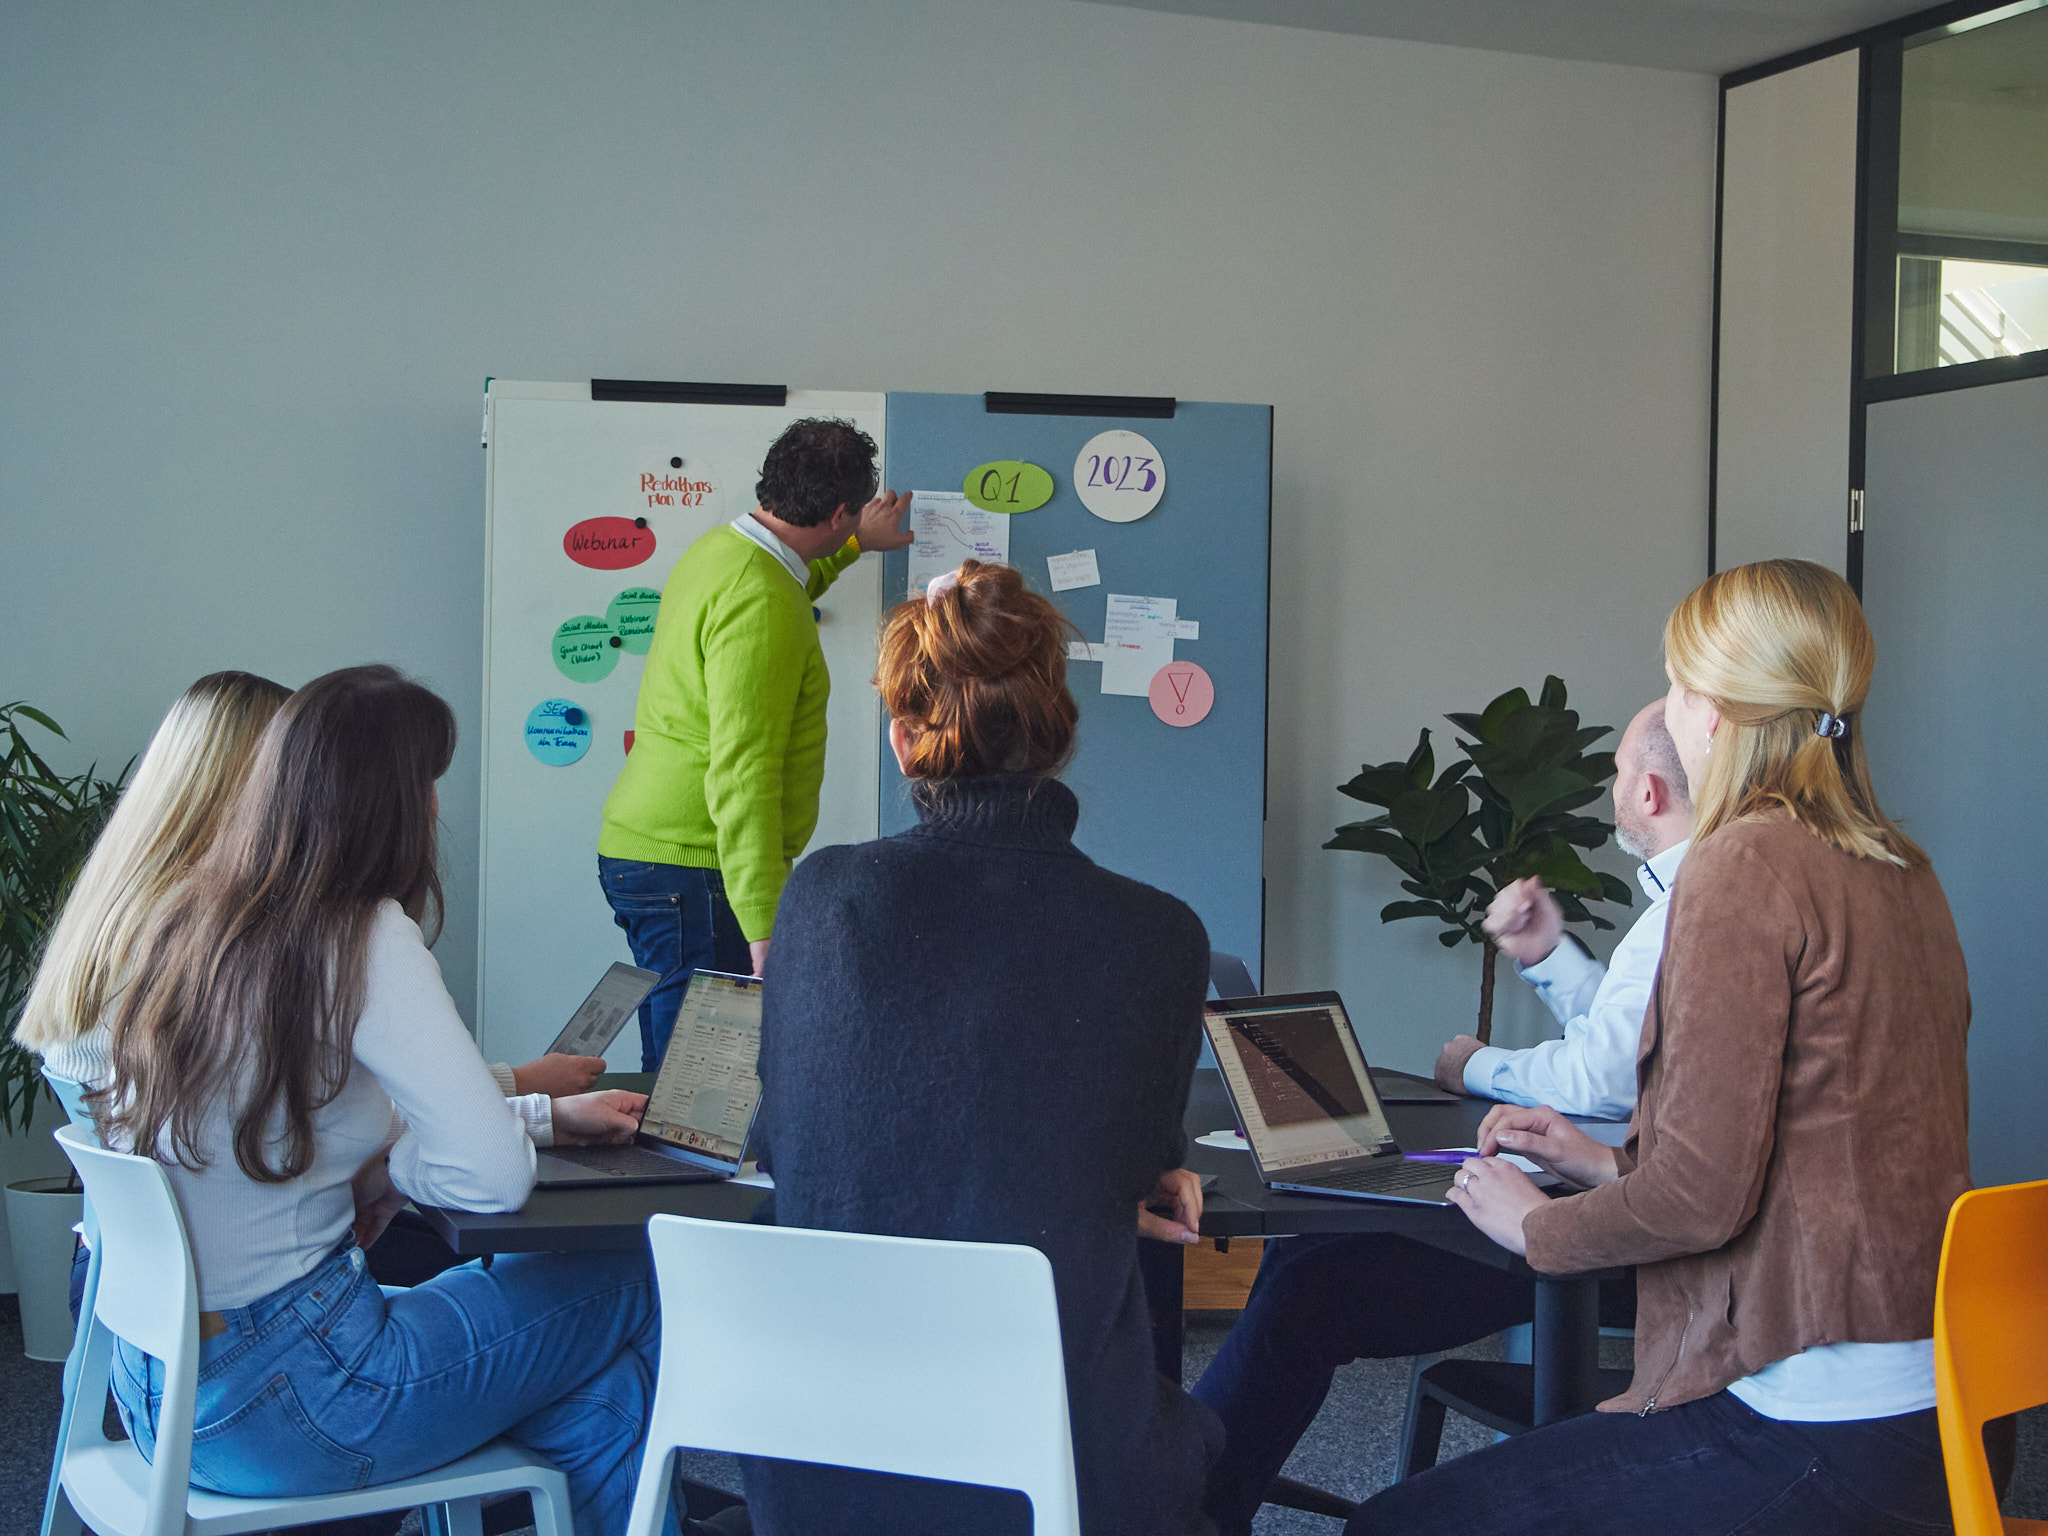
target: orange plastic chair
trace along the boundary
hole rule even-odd
[[[2048,1522],[2005,1518],[1999,1511],[1983,1443],[1985,1422],[2048,1402],[2048,1181],[1973,1190],[1958,1198],[1949,1214],[1938,1280],[1934,1329],[1938,1420],[1956,1536],[2015,1536],[2019,1533],[2048,1533]]]

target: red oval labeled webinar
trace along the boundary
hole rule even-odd
[[[641,564],[654,554],[656,540],[653,530],[625,517],[605,516],[583,520],[571,527],[563,538],[564,553],[577,564],[598,570],[620,570]]]

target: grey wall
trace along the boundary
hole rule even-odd
[[[1703,568],[1714,87],[1703,77],[1322,34],[1049,0],[773,4],[0,4],[0,612],[0,695],[33,697],[71,726],[81,753],[116,762],[139,748],[169,698],[199,672],[232,664],[295,683],[332,666],[385,657],[447,692],[469,736],[443,793],[453,906],[442,960],[460,1001],[472,992],[484,376],[743,379],[829,388],[1139,392],[1276,405],[1269,979],[1344,988],[1392,1065],[1424,1066],[1473,1005],[1477,951],[1445,957],[1425,924],[1378,925],[1391,872],[1316,847],[1354,807],[1331,791],[1363,761],[1405,754],[1419,725],[1556,669],[1595,718],[1617,724],[1659,690],[1659,623]],[[1537,1010],[1510,984],[1502,1034],[1533,1039]]]
[[[1868,717],[1867,748],[1880,801],[1928,851],[1948,897],[1969,966],[1973,1011],[1970,1044],[1973,1171],[1980,1185],[2048,1177],[2048,1130],[2039,1111],[2039,1086],[2048,1076],[2048,946],[2042,945],[2035,899],[2048,849],[2038,809],[2041,764],[2048,755],[2048,688],[2037,647],[2043,591],[2048,584],[2048,526],[2042,518],[2043,485],[2048,483],[2048,379],[2033,379],[1872,405],[1866,439],[1865,605],[1879,649]]]

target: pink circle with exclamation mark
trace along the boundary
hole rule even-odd
[[[1205,670],[1193,662],[1175,661],[1163,666],[1154,676],[1149,687],[1148,697],[1155,715],[1168,725],[1179,727],[1193,726],[1205,718],[1213,706],[1215,697],[1213,682]]]

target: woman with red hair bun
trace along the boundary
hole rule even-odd
[[[1057,776],[1072,754],[1079,712],[1065,684],[1067,621],[1012,568],[970,561],[888,615],[876,678],[920,825],[895,837],[814,852],[795,871],[783,895],[764,993],[761,1132],[774,1168],[777,1221],[807,1228],[1037,1246],[1051,1260],[1058,1292],[1083,1529],[1095,1536],[1208,1532],[1201,1492],[1222,1433],[1213,1416],[1156,1373],[1137,1248],[1140,1233],[1192,1243],[1200,1214],[1199,1182],[1182,1168],[1182,1111],[1198,1052],[1209,948],[1200,920],[1177,898],[1096,866],[1072,843],[1081,805]],[[766,1461],[747,1468],[752,1522],[764,1536],[821,1529],[905,1536],[1032,1529],[1028,1502],[1018,1493]]]

